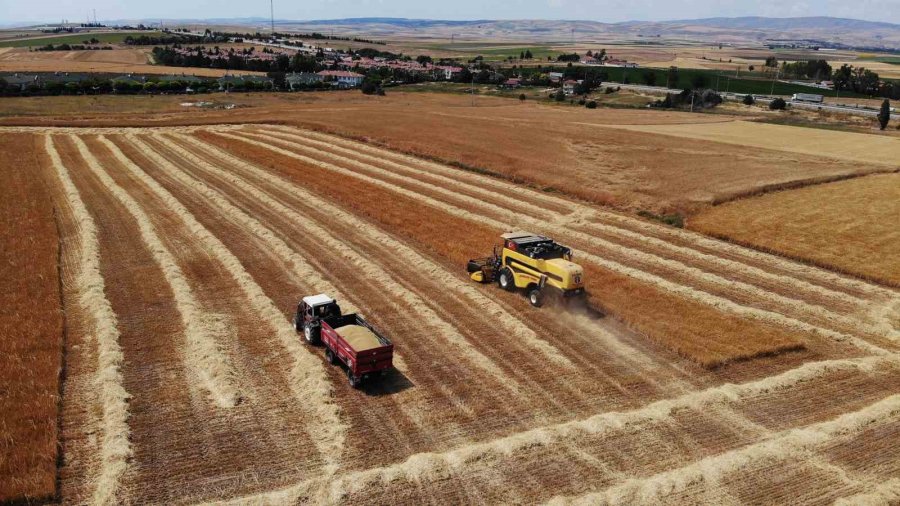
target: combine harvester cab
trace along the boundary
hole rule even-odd
[[[393,343],[356,313],[342,314],[340,307],[334,299],[324,294],[317,295],[304,297],[298,305],[294,321],[295,330],[299,333],[303,333],[305,340],[312,345],[320,343],[325,347],[326,358],[331,365],[341,364],[345,365],[350,385],[355,388],[359,388],[363,382],[377,376],[383,375],[392,368]]]
[[[531,304],[536,307],[541,307],[546,297],[555,297],[567,300],[574,298],[581,298],[584,294],[583,267],[571,261],[572,253],[570,249],[555,242],[550,238],[526,232],[511,232],[500,236],[504,243],[499,251],[495,248],[493,256],[468,261],[467,270],[474,281],[485,283],[497,281],[501,288],[510,291],[524,289]]]

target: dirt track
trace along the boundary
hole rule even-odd
[[[662,496],[687,502],[738,503],[778,500],[811,503],[893,491],[887,479],[900,473],[900,400],[895,394],[900,386],[900,292],[501,181],[327,135],[284,127],[254,126],[193,129],[54,129],[46,144],[61,182],[56,195],[79,226],[80,247],[67,251],[73,269],[99,278],[65,293],[68,306],[100,297],[94,318],[116,328],[96,342],[74,336],[70,367],[77,378],[93,375],[132,398],[129,403],[92,392],[87,379],[66,390],[64,417],[84,423],[64,423],[63,499],[69,502],[191,502],[235,499],[261,503],[297,501],[386,503],[459,502],[653,502]],[[555,315],[552,309],[533,310],[521,296],[468,282],[458,260],[490,251],[467,251],[466,232],[479,236],[515,226],[546,232],[575,248],[577,260],[598,271],[631,279],[673,301],[684,300],[762,335],[790,336],[804,349],[742,362],[753,346],[722,339],[728,328],[694,338],[739,361],[710,371],[679,355],[674,342],[629,330],[631,315]],[[340,370],[327,365],[320,349],[302,346],[287,321],[300,295],[326,290],[372,319],[397,345],[397,371],[361,392],[349,388]],[[89,432],[127,444],[119,453],[91,442]],[[104,344],[121,348],[121,359],[96,351],[89,348]],[[87,313],[70,332],[91,333]],[[667,326],[673,334],[690,322],[666,321]],[[104,375],[103,367],[117,368],[120,374]]]

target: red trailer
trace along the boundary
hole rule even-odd
[[[386,373],[392,366],[393,344],[357,313],[343,315],[335,299],[323,294],[303,298],[298,306],[294,322],[295,330],[303,333],[307,342],[312,344],[322,343],[326,350],[326,357],[330,364],[343,364],[346,368],[349,381],[354,388],[358,388],[364,380]]]

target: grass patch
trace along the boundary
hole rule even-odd
[[[684,218],[680,213],[664,214],[658,214],[645,210],[640,210],[637,214],[642,217],[657,221],[673,227],[680,228],[684,228]]]

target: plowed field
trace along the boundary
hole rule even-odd
[[[67,316],[66,381],[62,403],[59,496],[66,503],[322,503],[405,504],[482,502],[497,503],[807,503],[891,499],[900,489],[900,291],[515,184],[326,134],[282,125],[159,128],[46,128],[32,132],[46,162],[40,167],[61,217],[63,301]],[[589,309],[532,308],[523,296],[467,280],[464,260],[489,253],[499,234],[516,227],[547,234],[572,247],[588,278]],[[304,345],[289,321],[299,297],[321,291],[337,297],[346,311],[359,310],[396,343],[395,371],[358,391],[349,386],[340,368],[328,365],[321,348]]]

